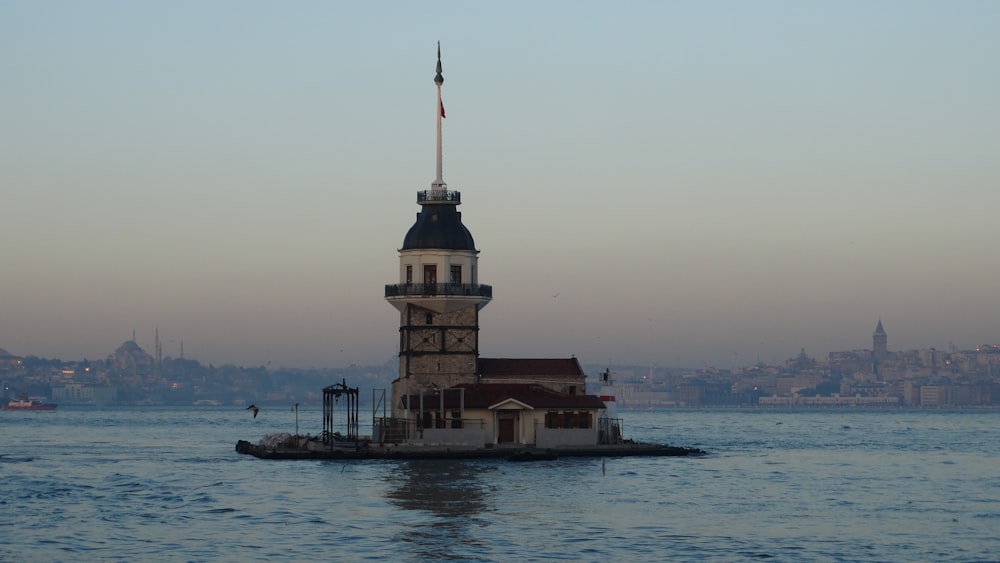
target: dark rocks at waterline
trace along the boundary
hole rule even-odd
[[[319,460],[326,459],[349,460],[388,459],[408,460],[429,459],[478,459],[539,460],[572,457],[681,457],[706,455],[706,451],[696,448],[638,443],[611,445],[543,449],[498,447],[479,448],[438,446],[412,446],[359,442],[349,447],[338,446],[334,448],[315,449],[304,447],[269,447],[240,440],[236,445],[236,451],[241,454],[250,455],[261,459],[282,460]]]

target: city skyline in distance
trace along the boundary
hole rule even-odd
[[[440,38],[445,71],[444,180],[463,195],[462,216],[480,248],[480,280],[494,287],[494,302],[481,313],[481,354],[490,357],[577,357],[584,362],[727,367],[866,347],[878,318],[884,321],[891,349],[971,347],[997,340],[1000,329],[992,299],[1000,268],[991,258],[997,234],[1000,79],[987,71],[1000,53],[992,28],[1000,8],[988,3],[955,7],[888,2],[873,6],[732,5],[724,12],[708,6],[540,6],[526,22],[508,7],[415,7],[313,6],[296,10],[250,2],[240,14],[211,3],[199,7],[3,5],[0,24],[9,46],[0,57],[9,85],[0,95],[7,109],[0,164],[6,213],[0,228],[5,264],[0,273],[0,347],[21,356],[101,359],[136,332],[147,351],[158,327],[165,356],[183,355],[208,363],[302,367],[381,363],[397,354],[398,314],[381,298],[384,285],[398,280],[397,249],[417,210],[413,192],[428,188],[434,176],[434,48]]]

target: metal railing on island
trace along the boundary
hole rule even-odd
[[[461,203],[461,195],[459,191],[443,190],[425,190],[417,192],[417,203],[431,203],[435,202],[448,203]]]

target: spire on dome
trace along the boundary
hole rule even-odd
[[[446,117],[441,96],[441,88],[444,81],[442,73],[442,67],[440,49],[440,42],[438,42],[438,47],[436,71],[436,75],[434,81],[437,87],[437,98],[436,113],[437,125],[436,178],[432,184],[432,191],[442,191],[447,190],[447,184],[443,181],[442,162],[442,119]]]
[[[876,329],[874,334],[886,334],[883,327],[881,320],[879,318]]]
[[[440,43],[438,40],[437,63],[436,70],[437,74],[434,80],[435,83],[440,86],[444,81],[442,73],[441,53],[440,48]]]

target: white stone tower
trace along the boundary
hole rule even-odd
[[[439,45],[435,81],[437,88],[436,118],[437,122],[436,177],[429,190],[417,192],[417,202],[421,207],[399,250],[399,283],[385,286],[385,299],[400,311],[399,375],[392,385],[392,416],[399,417],[406,415],[402,397],[419,395],[428,389],[448,388],[460,383],[476,383],[479,329],[478,312],[492,299],[492,287],[478,283],[478,254],[471,234],[462,222],[457,207],[461,202],[461,192],[448,190],[442,175],[442,120],[445,116],[441,95],[443,80]]]

